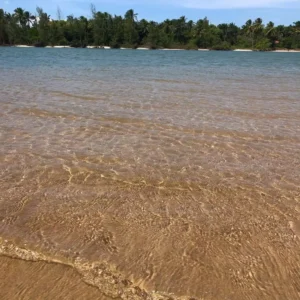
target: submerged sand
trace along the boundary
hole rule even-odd
[[[0,256],[0,264],[1,268],[0,277],[0,299],[5,300],[14,300],[21,299],[26,300],[67,299],[84,299],[107,300],[113,299],[102,294],[97,287],[94,287],[85,283],[78,272],[70,267],[55,263],[38,261],[39,262],[27,261],[15,258],[11,258],[6,256]]]
[[[5,68],[0,68],[1,95],[0,102],[0,212],[1,298],[8,299],[47,297],[46,290],[53,299],[99,299],[103,297],[127,300],[284,300],[298,300],[300,293],[300,197],[300,113],[299,92],[300,62],[296,55],[282,54],[283,60],[274,60],[274,55],[244,53],[242,60],[239,53],[213,55],[200,61],[196,52],[172,53],[144,53],[103,51],[99,57],[99,51],[69,51],[67,56],[55,51],[8,49],[10,53],[0,59]]]

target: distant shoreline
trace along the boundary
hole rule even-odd
[[[168,48],[164,48],[152,49],[147,47],[129,48],[122,47],[118,48],[112,48],[108,46],[86,46],[85,48],[87,49],[112,50],[110,49],[129,50],[151,50],[172,51],[214,51],[245,52],[263,52],[284,53],[300,53],[300,49],[293,49],[289,50],[287,49],[267,50],[263,51],[248,49],[237,49],[225,50],[203,49],[202,48],[196,49],[190,49]],[[26,45],[1,45],[0,47],[5,47],[26,48],[46,48],[65,49],[63,48],[72,49],[77,49],[77,48],[69,46],[52,46],[38,47]],[[84,48],[80,48],[80,49],[84,49]]]

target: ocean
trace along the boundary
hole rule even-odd
[[[300,53],[169,51],[15,48],[0,48],[0,192],[0,299],[192,299],[203,300],[278,299],[300,299]]]

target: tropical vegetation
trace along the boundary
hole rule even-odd
[[[83,16],[77,17],[70,15],[62,19],[60,10],[58,10],[56,19],[52,19],[42,8],[37,7],[36,12],[33,14],[21,8],[16,8],[13,13],[6,12],[0,8],[0,45],[15,45],[20,44],[31,45],[39,47],[59,45],[64,45],[74,47],[84,47],[91,45],[98,47],[109,46],[113,48],[126,47],[132,48],[143,47],[148,47],[152,49],[165,48],[197,49],[201,48],[219,50],[228,50],[238,48],[248,48],[258,50],[291,49],[300,49],[300,20],[288,26],[280,25],[276,26],[272,21],[264,25],[262,18],[246,21],[244,25],[240,27],[233,23],[214,25],[206,17],[195,22],[183,16],[177,19],[167,19],[161,22],[148,21],[144,19],[139,20],[137,14],[131,9],[126,12],[124,16],[112,15],[106,12],[99,12],[92,4],[91,9],[91,19]]]

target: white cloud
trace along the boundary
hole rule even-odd
[[[90,1],[96,5],[101,5],[101,3],[109,3],[117,5],[132,5],[136,4],[143,5],[170,5],[170,6],[203,9],[222,9],[245,8],[274,8],[295,7],[300,7],[300,0],[93,0]],[[61,2],[77,2],[86,3],[86,0],[58,0]]]
[[[223,9],[244,8],[282,8],[292,4],[300,4],[300,0],[208,0],[210,1],[204,0],[187,0],[183,2],[176,1],[178,5],[181,3],[181,6],[190,8],[209,9]]]
[[[183,7],[205,9],[221,9],[244,8],[280,8],[289,6],[296,7],[300,7],[300,0],[90,0],[90,2],[83,0],[48,0],[45,2],[56,4],[63,3],[67,4],[83,3],[87,4],[89,3],[93,3],[97,6],[101,6],[101,4],[105,3],[109,3],[117,5],[132,5],[136,4],[143,5],[167,5],[179,7]],[[43,3],[43,0],[39,1]]]
[[[203,9],[235,9],[239,8],[243,9],[268,8],[285,8],[300,9],[300,0],[39,0],[35,1],[29,0],[13,0],[17,7],[19,5],[26,7],[26,3],[30,7],[35,7],[34,1],[35,2],[46,10],[55,10],[58,5],[64,11],[72,10],[73,13],[77,13],[89,11],[90,3],[94,3],[97,9],[101,10],[102,6],[109,7],[107,6],[116,7],[134,7],[138,5],[139,7],[144,5],[148,7],[164,7],[165,10],[167,7],[180,8]],[[8,5],[12,4],[12,0],[0,0],[0,7],[2,2]]]

